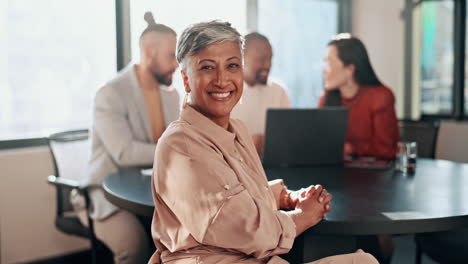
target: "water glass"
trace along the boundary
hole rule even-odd
[[[399,142],[398,145],[398,150],[396,158],[395,168],[400,171],[404,173],[414,174],[416,168],[417,152],[417,143],[415,142]]]

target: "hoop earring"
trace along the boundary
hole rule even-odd
[[[184,97],[182,107],[185,109],[188,104],[188,98],[189,92],[186,92]]]

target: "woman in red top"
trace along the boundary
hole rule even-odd
[[[344,155],[370,156],[383,159],[393,159],[397,151],[397,143],[399,139],[399,131],[394,107],[395,99],[392,91],[381,83],[377,77],[370,63],[366,48],[359,39],[348,34],[339,34],[329,43],[324,63],[324,78],[325,90],[319,101],[319,107],[330,106],[341,106],[349,108],[349,114]]]
[[[381,83],[377,77],[371,65],[365,46],[359,39],[346,33],[335,36],[329,43],[324,63],[324,80],[325,90],[319,101],[319,107],[334,106],[341,106],[349,108],[348,124],[344,152],[345,156],[369,156],[381,159],[393,159],[397,152],[397,143],[399,139],[399,130],[394,107],[395,99],[392,91]],[[357,238],[358,245],[374,255],[383,264],[390,263],[393,250],[393,244],[391,236],[385,235],[377,236],[361,236]]]

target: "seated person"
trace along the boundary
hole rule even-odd
[[[90,190],[91,209],[90,215],[93,220],[96,235],[113,253],[115,263],[142,263],[147,260],[150,254],[149,249],[150,245],[144,228],[135,216],[127,211],[120,209],[105,199],[101,186],[105,178],[123,167],[134,166],[151,166],[154,159],[154,154],[158,140],[168,124],[178,118],[179,112],[179,96],[175,89],[171,88],[172,76],[178,65],[175,57],[176,33],[170,28],[164,25],[154,23],[151,15],[147,13],[146,18],[149,24],[140,37],[141,60],[139,64],[131,65],[119,72],[117,76],[102,87],[97,93],[95,99],[93,125],[91,131],[92,149],[88,172],[83,184],[87,186],[97,186]],[[81,210],[78,215],[83,223],[87,226],[87,214],[85,210]]]
[[[244,76],[244,91],[241,101],[236,105],[232,111],[232,117],[237,118],[244,122],[247,127],[249,133],[252,137],[258,153],[262,158],[263,154],[263,149],[267,109],[272,108],[290,108],[290,102],[285,89],[279,84],[268,78],[271,66],[272,58],[272,48],[268,39],[263,35],[255,32],[246,35],[245,40],[244,61],[245,59]]]
[[[330,106],[341,106],[349,108],[348,126],[346,136],[345,155],[369,156],[381,159],[392,159],[396,156],[399,131],[394,105],[395,99],[392,91],[381,83],[377,77],[371,65],[365,46],[359,39],[348,34],[339,34],[329,43],[323,69],[325,89],[319,101],[319,107]]]
[[[330,106],[343,106],[349,109],[348,125],[346,135],[346,141],[344,149],[345,156],[363,156],[381,159],[395,159],[399,137],[398,124],[394,107],[395,99],[391,90],[382,84],[376,75],[371,64],[364,44],[357,38],[346,33],[336,35],[329,43],[324,63],[323,75],[325,90],[319,101],[319,107]],[[376,256],[383,263],[389,263],[393,250],[392,236],[384,235],[379,236],[363,236],[358,238],[358,245]]]
[[[155,207],[152,225],[152,235],[157,249],[149,263],[169,263],[173,264],[204,263],[288,263],[276,255],[287,253],[291,248],[295,237],[321,220],[330,209],[331,195],[320,186],[311,186],[306,189],[294,192],[287,190],[281,180],[268,182],[252,140],[242,122],[230,117],[231,111],[241,97],[243,90],[243,77],[242,39],[239,33],[226,22],[213,21],[191,25],[183,32],[178,41],[177,58],[182,68],[181,72],[186,93],[180,118],[166,129],[156,149],[152,182],[152,190]],[[361,251],[356,253],[327,258],[314,263],[377,263],[371,255]]]

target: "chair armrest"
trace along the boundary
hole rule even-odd
[[[63,178],[54,176],[55,175],[51,175],[47,177],[47,180],[50,185],[51,184],[62,187],[65,187],[75,189],[80,189],[81,191],[81,187],[78,181]]]
[[[76,189],[84,196],[85,200],[85,206],[88,210],[90,207],[90,200],[88,191],[89,187],[83,186],[80,185],[78,181],[73,180],[54,176],[55,175],[51,175],[47,177],[47,179],[48,183],[56,186],[58,190],[60,188],[65,188]]]

